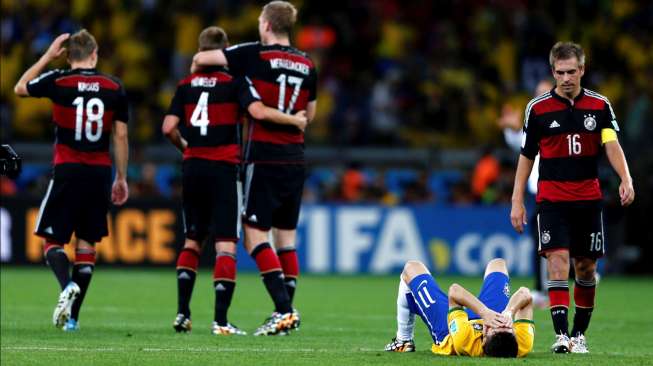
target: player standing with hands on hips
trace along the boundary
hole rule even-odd
[[[72,35],[64,34],[57,37],[44,55],[22,75],[15,87],[15,93],[22,97],[46,97],[53,101],[53,122],[56,126],[53,165],[53,175],[41,205],[36,224],[35,233],[45,239],[44,254],[62,289],[53,317],[53,323],[65,331],[76,331],[78,327],[78,314],[92,277],[96,259],[95,244],[108,234],[107,217],[110,202],[121,206],[128,198],[126,175],[128,159],[128,103],[124,88],[118,78],[100,73],[95,69],[98,59],[98,48],[95,38],[84,29]],[[48,64],[66,52],[70,70],[52,70],[38,76]],[[62,246],[70,241],[73,231],[76,235],[75,258],[71,277],[69,260]],[[109,150],[111,138],[114,146],[115,180],[111,185],[112,163]]]
[[[305,177],[304,134],[302,130],[294,126],[275,124],[270,122],[252,118],[249,125],[245,155],[244,213],[245,247],[257,264],[267,290],[275,305],[275,309],[271,316],[255,331],[253,335],[272,335],[285,334],[299,326],[299,314],[292,305],[299,269],[297,254],[295,248],[297,227]],[[308,55],[290,45],[290,33],[296,21],[297,11],[293,5],[284,1],[272,1],[263,7],[259,20],[260,42],[238,44],[223,50],[214,50],[196,53],[193,60],[192,72],[211,65],[226,65],[235,77],[245,77],[256,89],[265,105],[290,114],[304,109],[309,122],[314,118],[316,109],[316,96],[317,76],[315,66]],[[269,242],[269,233],[272,228],[274,237],[275,252]]]
[[[549,92],[533,99],[526,107],[522,147],[518,162],[512,199],[511,222],[516,231],[522,233],[528,217],[524,205],[524,192],[535,155],[540,154],[538,189],[536,199],[538,206],[537,220],[539,239],[538,252],[547,258],[549,302],[556,338],[551,350],[556,353],[589,353],[585,336],[594,307],[597,259],[604,255],[605,250],[601,201],[602,197],[598,177],[599,154],[604,149],[610,163],[621,179],[619,194],[622,206],[629,206],[636,197],[625,156],[617,138],[619,128],[612,106],[606,97],[581,87],[580,82],[585,70],[585,57],[583,49],[577,44],[569,42],[558,42],[551,49],[549,59],[556,87]],[[569,287],[568,281],[570,259],[572,257],[576,275],[574,289],[575,311],[572,332],[568,330]]]

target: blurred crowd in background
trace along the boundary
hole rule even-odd
[[[549,77],[548,52],[556,40],[572,40],[584,46],[588,63],[583,85],[609,97],[623,129],[620,138],[630,163],[640,200],[649,200],[653,185],[652,169],[653,113],[653,2],[580,0],[573,2],[510,0],[500,1],[463,0],[435,1],[366,0],[347,2],[303,1],[293,1],[300,11],[292,43],[311,54],[319,70],[318,115],[306,134],[307,146],[413,148],[437,150],[468,149],[478,156],[464,167],[415,163],[412,167],[361,164],[356,161],[343,161],[333,166],[312,166],[306,185],[306,202],[419,203],[468,204],[509,202],[517,153],[508,154],[502,131],[508,115],[518,121],[538,82]],[[131,153],[130,170],[131,193],[135,197],[178,196],[180,188],[178,162],[153,163],[142,157],[143,147],[166,143],[159,129],[178,80],[187,75],[199,32],[209,24],[224,27],[232,44],[258,39],[257,18],[264,1],[232,0],[175,1],[155,0],[1,0],[0,116],[2,142],[53,142],[49,101],[17,98],[11,89],[23,71],[43,53],[57,34],[86,28],[98,39],[100,60],[98,69],[122,78],[131,101],[130,134]],[[3,195],[24,192],[40,196],[47,181],[48,162],[27,163],[27,171],[18,182],[2,184]],[[607,168],[603,175],[607,178],[606,191],[614,188],[615,175]],[[63,59],[51,67],[66,67]]]

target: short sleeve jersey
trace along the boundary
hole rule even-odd
[[[540,152],[538,191],[536,198],[537,202],[555,202],[594,201],[602,198],[598,177],[598,162],[603,143],[607,142],[605,136],[615,136],[619,129],[614,112],[607,98],[587,89],[583,89],[573,102],[556,94],[554,89],[534,99],[526,106],[521,154],[532,160]]]
[[[240,163],[240,132],[241,108],[246,109],[250,104],[259,100],[253,88],[241,78],[234,78],[224,67],[212,67],[191,75],[180,81],[167,114],[177,116],[181,119],[180,131],[188,143],[188,147],[184,150],[184,160],[192,158],[236,163]]]
[[[128,103],[125,90],[118,78],[98,72],[94,69],[74,69],[72,70],[51,70],[30,81],[27,85],[27,90],[30,96],[50,98],[53,102],[53,108],[52,119],[55,126],[54,165],[67,164],[83,164],[88,165],[111,166],[111,160],[109,152],[110,144],[110,137],[114,121],[128,123]]]
[[[455,308],[450,310],[448,317],[449,333],[441,343],[432,345],[432,352],[437,354],[452,355],[460,355],[477,357],[484,356],[483,346],[482,348],[483,323],[482,319],[469,320],[467,312],[462,308]],[[523,319],[519,319],[514,321],[513,327],[518,346],[518,357],[524,357],[532,351],[534,340],[534,324],[532,320]]]
[[[269,107],[274,108],[286,113],[293,114],[306,108],[309,102],[316,100],[317,94],[317,73],[313,62],[307,54],[293,47],[278,45],[263,45],[259,42],[254,42],[235,45],[224,50],[230,72],[237,76],[245,77],[255,88],[264,104]],[[304,137],[303,132],[293,126],[276,124],[272,122],[252,119],[248,136],[249,142],[247,162],[259,162],[300,163],[304,161]]]

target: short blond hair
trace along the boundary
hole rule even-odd
[[[210,50],[219,49],[225,48],[228,44],[228,38],[226,32],[222,28],[215,26],[211,26],[204,29],[200,34],[198,38],[199,50],[202,51]]]
[[[86,60],[98,47],[95,37],[85,29],[83,29],[70,36],[66,43],[67,53],[67,57],[70,61],[77,62]]]
[[[297,18],[297,9],[291,3],[284,1],[272,1],[263,7],[262,15],[265,20],[269,22],[272,32],[276,34],[284,34],[289,35],[291,32]]]
[[[560,60],[566,60],[575,57],[577,58],[579,66],[584,66],[585,62],[585,54],[582,47],[579,44],[571,42],[557,42],[552,48],[550,52],[549,59],[550,65],[553,69],[555,61]]]

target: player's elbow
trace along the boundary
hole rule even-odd
[[[448,291],[448,296],[450,299],[454,299],[458,298],[462,290],[462,286],[456,283],[451,284]]]
[[[19,82],[15,85],[14,89],[14,93],[20,97],[25,97],[29,96],[26,86],[24,83]]]
[[[169,115],[167,116],[166,116],[162,125],[161,129],[164,136],[168,137],[172,136],[177,128],[178,121],[178,117]]]
[[[520,293],[527,299],[529,303],[532,302],[532,295],[529,288],[521,286],[518,290],[519,294]]]
[[[261,102],[254,102],[249,105],[248,110],[248,111],[252,118],[259,120],[266,120],[265,109]]]

